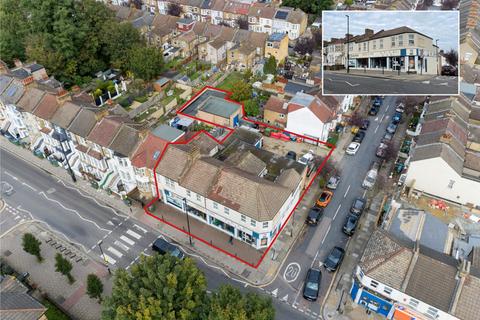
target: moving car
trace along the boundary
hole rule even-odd
[[[363,198],[356,198],[353,202],[351,208],[350,207],[350,212],[358,216],[360,216],[363,212],[364,209],[366,205],[366,200]]]
[[[167,254],[169,254],[180,259],[182,259],[185,257],[184,253],[180,251],[178,247],[172,244],[161,238],[157,238],[153,244],[152,245],[152,250],[157,252],[162,255]]]
[[[384,158],[386,155],[388,148],[388,144],[383,142],[382,141],[378,147],[377,146],[376,152],[376,156],[380,158]]]
[[[365,136],[365,131],[360,130],[360,131],[357,132],[353,138],[352,142],[356,142],[361,143],[363,140]]]
[[[347,215],[347,219],[343,227],[343,231],[345,234],[350,236],[353,235],[358,224],[359,217],[356,216],[352,214]]]
[[[346,153],[349,155],[355,155],[357,152],[360,146],[360,143],[356,142],[351,142],[348,146],[346,150]]]
[[[286,155],[287,158],[292,160],[296,161],[297,157],[297,154],[293,151],[288,151],[288,153]]]
[[[326,186],[328,189],[335,190],[337,187],[340,181],[340,176],[336,175],[330,177],[328,181]]]
[[[394,134],[396,132],[397,128],[397,124],[396,124],[393,122],[391,122],[388,126],[386,130],[389,133]]]
[[[316,202],[316,205],[319,207],[326,207],[330,202],[333,196],[333,192],[327,190],[323,190]]]
[[[329,254],[324,262],[324,266],[328,271],[333,272],[337,270],[343,260],[345,254],[345,250],[342,248],[338,247],[334,247]]]
[[[306,222],[309,224],[313,225],[317,225],[320,219],[323,214],[323,208],[322,208],[315,206],[311,208],[307,216]]]
[[[366,131],[368,128],[370,124],[370,122],[367,118],[365,121],[364,119],[360,127],[360,130],[362,130]]]
[[[308,300],[312,301],[316,301],[318,297],[321,281],[321,276],[322,278],[321,271],[319,270],[314,268],[310,268],[307,273],[306,278],[304,285],[303,292],[303,297]]]
[[[441,73],[442,76],[458,76],[458,71],[456,67],[448,65],[444,66],[442,66]]]

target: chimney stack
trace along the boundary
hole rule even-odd
[[[370,36],[372,36],[374,33],[375,32],[371,29],[366,28],[365,31],[365,35]]]

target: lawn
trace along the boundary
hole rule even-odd
[[[165,106],[166,105],[171,102],[174,98],[177,98],[178,100],[179,95],[183,93],[185,91],[183,90],[178,88],[174,88],[173,91],[173,95],[169,96],[167,96],[163,99],[161,100],[161,104]],[[166,92],[170,91],[167,88]]]
[[[238,82],[243,80],[242,74],[239,72],[233,72],[225,78],[223,82],[218,85],[218,88],[221,89],[229,91],[233,91],[232,90]]]
[[[52,303],[48,300],[44,299],[42,303],[47,309],[45,316],[50,320],[70,320],[70,317],[68,316],[64,313]]]

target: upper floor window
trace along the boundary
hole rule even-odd
[[[395,36],[394,36],[392,37],[391,38],[391,47],[395,47]]]
[[[172,188],[176,187],[175,186],[175,181],[166,177],[165,178],[166,185]]]
[[[434,318],[436,318],[438,314],[438,310],[432,307],[428,307],[427,312],[427,314]]]
[[[246,216],[245,215],[241,215],[241,220],[242,222],[246,222]]]
[[[229,208],[225,207],[224,208],[224,213],[228,215],[229,213]]]
[[[379,283],[377,281],[371,280],[371,285],[374,289],[375,288],[377,287]]]
[[[363,44],[363,50],[366,51],[367,51],[367,44],[365,41]]]
[[[351,42],[349,45],[349,50],[352,51],[353,51],[353,45]]]
[[[454,180],[450,180],[448,186],[448,188],[452,189],[455,182]]]
[[[410,297],[409,304],[410,306],[414,308],[418,307],[419,303],[419,301],[415,299],[411,298]]]
[[[399,46],[403,46],[403,35],[398,35],[398,44]]]
[[[196,195],[197,201],[201,201],[201,196],[198,194]]]
[[[251,222],[251,226],[255,227],[256,225],[256,221],[252,219]]]
[[[268,228],[268,222],[263,222],[263,227],[264,229]]]
[[[186,193],[187,196],[190,197],[191,197],[191,191],[189,190],[187,190]]]
[[[414,45],[414,34],[409,34],[408,39],[408,44],[410,45]]]
[[[358,51],[361,51],[361,44],[358,44]]]
[[[383,39],[380,39],[379,42],[379,48],[382,49],[383,49]]]
[[[392,289],[388,287],[384,287],[384,292],[389,295],[392,293]]]
[[[372,42],[372,46],[375,51],[376,48],[376,40],[373,40]]]
[[[213,203],[213,207],[216,209],[218,209],[218,203],[214,202]]]

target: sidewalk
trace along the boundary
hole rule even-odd
[[[111,282],[106,267],[90,259],[78,261],[74,258],[69,259],[73,266],[72,272],[75,282],[70,285],[66,277],[55,271],[55,255],[61,252],[63,256],[67,258],[71,247],[66,241],[36,222],[27,222],[18,225],[1,239],[2,245],[2,258],[18,272],[29,272],[28,281],[36,290],[39,295],[47,297],[75,319],[96,320],[101,318],[101,306],[96,299],[90,299],[86,293],[86,281],[88,274],[94,273],[99,277],[104,285],[104,295],[109,295],[111,291]],[[36,258],[24,251],[21,245],[23,234],[27,232],[34,234],[41,242],[41,254],[44,259],[42,263],[38,262]],[[50,238],[57,244],[53,246],[46,243]],[[62,246],[56,249],[61,244]]]
[[[339,70],[335,71],[333,70],[327,71],[332,74],[349,75],[371,77],[387,79],[398,80],[415,80],[420,81],[425,80],[429,80],[438,75],[434,74],[413,74],[415,73],[408,74],[405,72],[400,72],[400,76],[397,71],[384,71],[384,74],[380,69],[379,71],[375,70],[358,70],[350,69],[350,74],[345,70]]]

